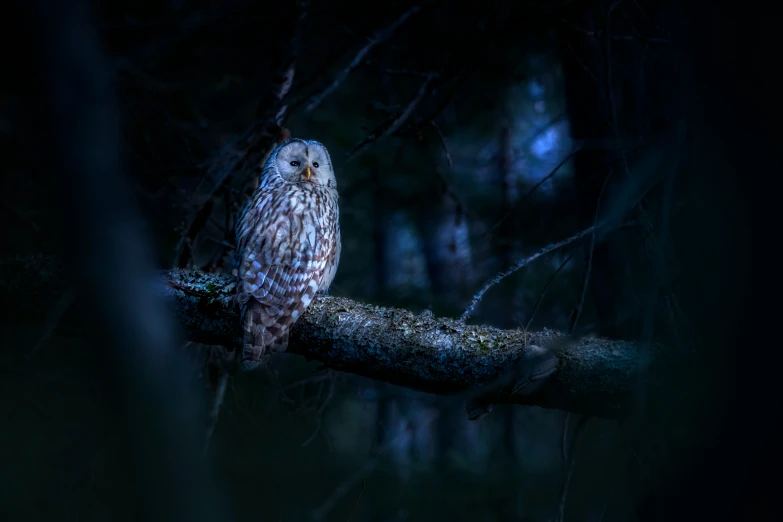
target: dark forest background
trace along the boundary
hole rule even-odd
[[[175,0],[154,2],[17,2],[2,19],[5,74],[0,99],[1,199],[5,240],[0,272],[6,285],[21,265],[46,269],[53,258],[64,259],[74,286],[33,319],[4,301],[0,371],[0,518],[4,520],[419,520],[534,521],[717,520],[730,515],[758,451],[773,475],[777,454],[763,446],[780,413],[770,372],[779,341],[764,339],[770,327],[757,303],[778,301],[770,265],[763,266],[765,300],[748,297],[756,234],[775,246],[767,215],[756,224],[750,214],[775,207],[749,198],[775,193],[764,185],[777,171],[770,154],[774,79],[758,74],[773,52],[774,20],[760,16],[743,26],[740,12],[676,0],[421,2]],[[252,189],[266,154],[288,136],[316,139],[329,147],[339,182],[343,257],[331,294],[371,303],[457,317],[487,280],[539,249],[606,219],[612,231],[566,245],[515,273],[488,291],[471,321],[506,328],[552,329],[631,340],[655,340],[692,353],[697,365],[682,381],[639,391],[659,395],[665,407],[618,420],[590,419],[537,407],[501,406],[479,422],[468,422],[460,398],[430,395],[327,370],[293,356],[276,357],[267,368],[233,378],[204,460],[200,453],[210,392],[202,370],[208,347],[180,341],[136,276],[158,267],[230,271],[233,215]],[[744,518],[763,505],[764,482],[741,507]],[[81,330],[67,326],[69,314],[81,314]],[[748,392],[748,400],[734,403],[736,391]],[[171,360],[157,356],[175,347]]]

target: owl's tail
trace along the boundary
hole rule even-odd
[[[281,319],[284,314],[279,308],[264,305],[252,298],[242,307],[243,327],[243,340],[239,360],[241,370],[245,371],[254,369],[261,364],[273,353],[284,352],[287,347],[289,327]]]

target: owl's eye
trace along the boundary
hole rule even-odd
[[[314,168],[318,168],[319,166],[318,162],[313,162],[313,166]]]
[[[300,166],[300,162],[298,161],[291,161],[290,164],[291,166],[296,167]]]

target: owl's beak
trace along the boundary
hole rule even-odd
[[[305,168],[304,173],[306,180],[310,180],[312,172],[310,167],[309,166]]]

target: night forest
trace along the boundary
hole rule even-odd
[[[773,140],[779,94],[777,20],[759,6],[671,0],[450,1],[250,0],[72,1],[32,0],[7,3],[0,14],[4,78],[0,92],[2,252],[0,256],[0,521],[474,521],[577,522],[773,519],[781,461],[777,268]],[[291,138],[316,140],[328,148],[337,181],[342,255],[328,295],[318,295],[293,325],[287,350],[250,371],[228,371],[242,336],[233,265],[239,210],[258,187],[263,165],[277,147]]]

